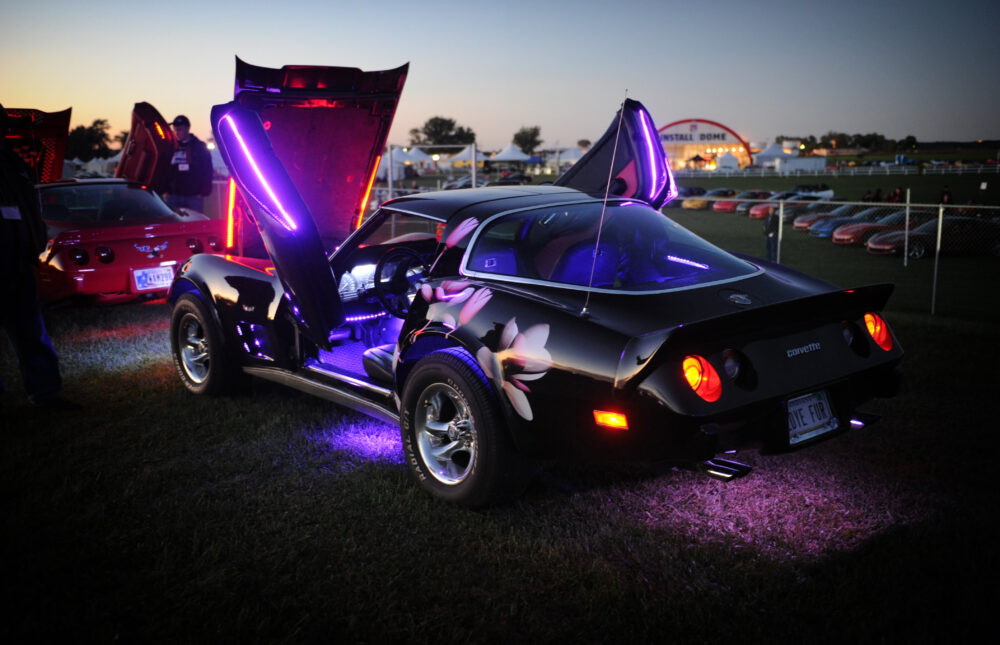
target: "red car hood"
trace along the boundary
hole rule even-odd
[[[73,240],[82,243],[110,243],[118,241],[199,233],[215,233],[222,234],[224,221],[220,220],[204,219],[198,219],[190,221],[180,222],[176,221],[148,222],[130,224],[112,225],[105,223],[71,223],[45,220],[50,236],[61,241]]]
[[[258,112],[272,147],[310,211],[325,249],[329,251],[345,239],[359,224],[373,177],[378,165],[407,75],[408,64],[392,70],[368,72],[356,68],[285,65],[279,69],[254,66],[236,58],[235,102]]]
[[[8,120],[8,131],[5,139],[8,146],[22,157],[32,171],[34,183],[48,183],[61,179],[70,123],[71,108],[58,112],[48,113],[33,109],[15,108],[5,108]]]

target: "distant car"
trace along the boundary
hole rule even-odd
[[[707,192],[705,188],[694,186],[692,187],[678,187],[678,197],[664,205],[664,208],[680,208],[682,203],[686,198],[703,195]]]
[[[803,231],[808,230],[811,224],[822,219],[833,217],[850,217],[870,207],[869,205],[846,204],[834,207],[835,203],[826,203],[831,210],[812,212],[802,214],[795,217],[793,224],[793,229]]]
[[[801,215],[822,212],[830,207],[828,202],[815,195],[799,195],[792,201],[786,201],[783,211],[783,222],[789,222]]]
[[[874,222],[885,216],[887,212],[885,207],[872,207],[848,217],[825,218],[813,223],[809,228],[808,232],[810,236],[822,238],[828,238],[832,237],[833,231],[840,226],[846,224]]]
[[[471,176],[468,175],[446,183],[442,186],[442,190],[464,189],[473,187]],[[483,187],[489,185],[489,180],[481,175],[477,175],[475,185],[475,187]]]
[[[749,190],[738,193],[733,200],[724,200],[714,202],[712,209],[716,212],[735,212],[744,200],[756,200],[767,199],[772,196],[772,191],[756,190]]]
[[[772,210],[779,210],[780,206],[779,202],[784,201],[786,209],[790,206],[816,200],[816,197],[803,195],[794,191],[785,191],[774,195],[765,202],[752,205],[748,211],[748,216],[752,219],[763,219],[767,217]]]
[[[792,190],[801,195],[814,195],[823,200],[830,200],[834,198],[834,191],[826,184],[812,184],[808,185],[796,185]]]
[[[728,197],[732,197],[736,195],[736,191],[728,188],[718,188],[706,192],[703,196],[684,199],[682,203],[682,209],[702,210],[708,208],[709,200],[699,197],[713,197],[717,198]]]
[[[952,254],[989,255],[1000,258],[1000,224],[993,221],[966,217],[945,217],[942,222],[941,252]],[[910,231],[908,245],[905,241],[906,231],[892,231],[875,235],[868,241],[867,248],[869,253],[887,255],[898,255],[903,253],[905,248],[910,259],[919,259],[933,255],[936,248],[938,220],[933,219]]]
[[[175,212],[155,193],[146,186],[121,179],[91,179],[87,180],[70,180],[38,185],[43,215],[51,240],[40,258],[38,269],[39,293],[43,301],[53,301],[75,296],[92,296],[102,301],[131,299],[141,296],[165,294],[173,280],[177,266],[197,252],[224,252],[226,230],[224,221],[208,219],[204,214],[190,211]]]
[[[876,234],[890,231],[905,230],[906,226],[906,210],[900,210],[883,217],[873,222],[850,223],[841,225],[833,231],[832,240],[834,244],[847,245],[866,245],[869,239]],[[909,217],[909,226],[911,230],[936,217],[935,213],[928,211],[919,211],[911,210]]]

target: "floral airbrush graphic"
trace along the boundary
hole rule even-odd
[[[537,324],[530,327],[523,332],[519,331],[515,318],[511,318],[502,331],[498,348],[495,352],[486,347],[479,348],[476,357],[486,376],[501,383],[504,392],[514,408],[521,417],[529,421],[533,419],[533,413],[526,394],[531,392],[526,382],[537,380],[545,376],[552,364],[551,356],[545,346],[548,340],[549,324]]]

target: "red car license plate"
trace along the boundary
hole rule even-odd
[[[172,266],[143,269],[138,269],[133,272],[135,286],[138,291],[145,291],[163,289],[169,288],[174,276]]]

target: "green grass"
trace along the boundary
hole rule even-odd
[[[997,393],[996,324],[898,311],[889,318],[907,351],[908,389],[898,398],[871,404],[883,422],[789,455],[738,454],[757,469],[748,477],[725,485],[690,471],[628,465],[549,465],[521,501],[478,513],[440,503],[418,489],[401,461],[396,429],[290,390],[258,381],[247,396],[201,398],[184,391],[169,361],[166,306],[155,304],[54,309],[46,315],[62,363],[68,397],[85,405],[80,413],[46,412],[25,405],[11,350],[2,345],[0,373],[9,390],[3,399],[0,489],[4,511],[0,558],[4,595],[0,637],[5,642],[75,641],[170,642],[504,641],[665,642],[966,641],[993,619],[997,563],[991,448],[996,431],[988,401]]]

